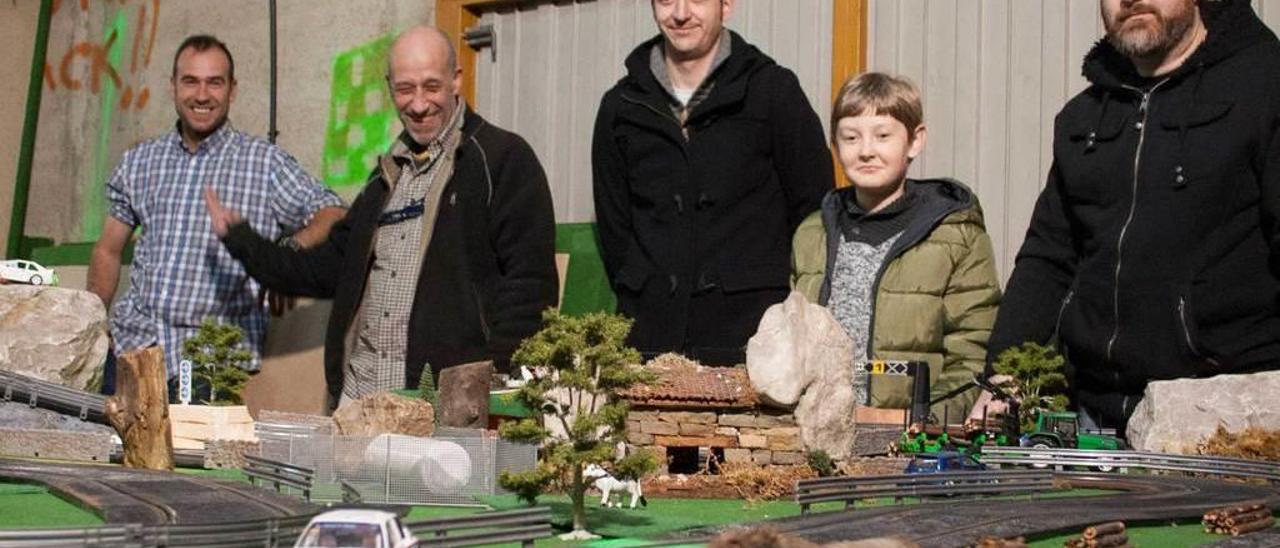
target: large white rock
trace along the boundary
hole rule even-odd
[[[100,299],[90,292],[55,287],[0,284],[0,368],[79,389],[89,388],[99,383],[108,345],[108,327],[106,311]]]
[[[757,332],[749,339],[746,354],[746,364],[751,384],[764,403],[782,407],[789,407],[795,405],[808,382],[803,373],[806,349],[802,343],[805,333],[801,332],[804,322],[803,316],[807,309],[803,296],[793,292],[786,300],[767,309],[761,318]]]
[[[1231,432],[1239,432],[1251,426],[1280,431],[1280,371],[1241,375],[1225,375],[1204,379],[1186,379],[1152,382],[1148,384],[1143,399],[1136,408],[1127,426],[1128,441],[1136,450],[1191,454],[1197,453],[1197,446],[1213,434],[1219,425]]]
[[[853,387],[853,341],[826,308],[810,303],[799,292],[793,292],[786,300],[769,308],[763,316],[757,333],[749,341],[747,351],[747,369],[752,386],[765,402],[781,406],[797,404],[794,412],[804,446],[807,450],[821,449],[837,460],[848,456],[856,435],[854,422],[856,403]]]

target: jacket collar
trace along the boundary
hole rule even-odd
[[[1207,31],[1207,38],[1182,65],[1169,74],[1168,78],[1181,78],[1192,72],[1215,64],[1243,49],[1265,40],[1275,40],[1274,35],[1257,16],[1247,0],[1216,0],[1199,2],[1199,10]],[[1092,83],[1105,87],[1140,86],[1143,80],[1130,60],[1114,48],[1105,37],[1097,42],[1086,56],[1083,63],[1083,75]]]
[[[727,31],[730,42],[730,54],[706,76],[716,79],[716,88],[706,100],[698,106],[690,116],[691,120],[700,114],[712,111],[721,106],[738,102],[745,96],[747,79],[752,73],[776,63],[757,48],[748,43],[737,32]],[[660,47],[663,37],[659,34],[635,47],[624,63],[628,73],[623,79],[623,94],[635,100],[639,100],[656,109],[667,109],[668,93],[654,75],[650,63],[650,55],[655,46]]]
[[[380,178],[383,185],[389,189],[398,181],[402,167],[396,159],[396,153],[397,147],[402,146],[401,140],[408,137],[403,131],[392,146],[391,150],[379,156],[378,161],[378,167],[370,177],[374,179]],[[460,105],[462,109],[462,126],[460,130],[459,142],[455,152],[456,157],[463,156],[466,143],[472,139],[477,131],[486,123],[484,119],[474,112],[467,103],[459,98]]]

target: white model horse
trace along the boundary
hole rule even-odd
[[[615,478],[597,464],[592,463],[585,468],[583,473],[586,480],[594,480],[594,486],[601,491],[601,506],[614,506],[621,507],[621,502],[614,504],[611,500],[611,494],[615,492],[621,493],[623,492],[630,493],[631,497],[629,508],[635,509],[638,501],[642,506],[647,506],[647,501],[643,496],[640,482],[634,479],[623,481]]]

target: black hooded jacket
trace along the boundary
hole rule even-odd
[[[639,45],[626,60],[627,75],[604,95],[597,115],[592,152],[596,216],[605,268],[618,298],[619,311],[636,319],[629,342],[647,354],[675,350],[716,365],[742,361],[744,347],[765,309],[788,294],[792,234],[801,221],[817,208],[833,181],[833,168],[820,123],[794,75],[732,32],[730,54],[708,77],[715,83],[708,97],[695,105],[683,123],[672,113],[670,96],[650,70],[650,54],[661,35]]]
[[[1208,33],[1205,41],[1175,72],[1149,80],[1140,77],[1131,62],[1103,40],[1085,57],[1084,74],[1092,85],[1071,100],[1057,116],[1054,133],[1054,162],[1016,262],[989,346],[990,357],[1025,341],[1045,342],[1056,336],[1073,370],[1076,401],[1092,410],[1107,425],[1123,427],[1148,381],[1277,368],[1280,364],[1280,238],[1276,225],[1280,205],[1280,44],[1244,1],[1199,2]]]

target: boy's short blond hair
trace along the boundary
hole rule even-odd
[[[873,115],[887,115],[899,121],[907,128],[910,138],[914,140],[914,130],[923,123],[923,109],[919,90],[908,78],[877,72],[867,72],[847,80],[842,86],[834,102],[830,122],[830,133],[832,142],[836,141],[836,130],[840,119],[866,114]]]

